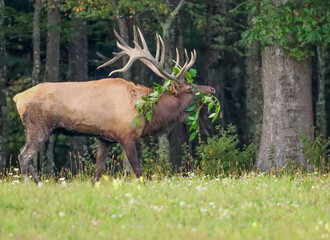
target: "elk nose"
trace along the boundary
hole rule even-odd
[[[211,87],[211,91],[214,95],[216,92],[215,88]]]

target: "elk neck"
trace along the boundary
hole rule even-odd
[[[169,94],[164,92],[157,102],[154,107],[152,120],[151,123],[146,121],[146,124],[142,134],[143,136],[160,131],[167,128],[170,125],[176,122],[183,122],[188,114],[184,111],[193,101],[193,97],[191,94],[181,95],[177,95]]]

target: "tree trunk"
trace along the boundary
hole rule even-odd
[[[316,125],[317,135],[321,135],[326,138],[327,136],[327,128],[326,109],[326,97],[325,99],[326,93],[325,89],[326,77],[327,66],[326,63],[326,57],[327,53],[325,49],[321,46],[317,46],[317,50],[318,64],[317,62],[318,70],[318,89],[317,93],[316,114]]]
[[[275,46],[266,49],[262,55],[262,78],[264,103],[261,142],[256,165],[261,171],[266,171],[272,168],[286,167],[289,163],[306,165],[306,160],[301,151],[303,146],[301,138],[302,135],[312,138],[313,134],[313,120],[311,88],[311,66],[310,62],[299,62],[293,59],[286,57],[281,49]]]
[[[185,126],[182,124],[175,124],[172,129],[168,129],[169,132],[162,135],[158,138],[159,143],[160,147],[158,152],[161,159],[162,158],[164,162],[171,162],[173,168],[177,169],[181,166],[183,151],[182,147],[185,142],[186,144],[186,135]],[[175,18],[180,10],[184,4],[185,0],[180,0],[177,4],[175,9],[169,13],[165,21],[160,23],[162,28],[163,33],[162,34],[164,41],[166,52],[165,57],[166,61],[165,66],[166,71],[172,72],[173,60],[173,56],[172,52],[175,52],[176,43],[175,42],[175,32],[172,28],[172,24]],[[175,4],[170,0],[166,0],[166,5],[171,6]],[[181,57],[182,60],[182,54]]]
[[[4,172],[6,167],[7,157],[8,138],[7,125],[7,112],[6,89],[6,41],[5,36],[3,31],[0,31],[0,172]],[[4,11],[5,4],[4,0],[0,0],[0,13]],[[1,13],[0,17],[0,29],[2,29],[4,21]]]
[[[60,42],[60,12],[58,6],[58,0],[48,0],[47,9],[48,26],[47,39],[46,63],[45,82],[57,82],[59,74]],[[46,151],[46,161],[44,161],[44,173],[48,174],[52,172],[54,165],[55,167],[54,160],[54,153],[53,155],[54,147],[55,137],[56,136],[52,135],[49,140],[48,147]]]
[[[74,16],[72,20],[73,24],[73,35],[70,43],[69,54],[69,68],[68,81],[88,81],[88,51],[87,28],[87,23],[86,19],[79,18]]]
[[[32,81],[32,85],[34,86],[40,83],[40,70],[41,66],[40,53],[40,22],[41,4],[41,0],[35,0],[34,8],[33,27],[33,34],[32,38],[33,46],[33,60]],[[42,155],[40,152],[35,159],[35,165],[38,170],[39,165],[41,169],[42,164],[41,159],[42,159]]]
[[[87,27],[87,21],[88,20],[76,17],[73,17],[72,21],[73,23],[73,35],[70,43],[69,54],[69,72],[68,77],[69,81],[88,81],[88,50]],[[76,174],[78,170],[74,167],[79,165],[79,156],[82,155],[84,146],[88,143],[87,138],[82,136],[73,136],[71,143],[71,157],[69,161],[71,161],[70,167],[73,174]]]
[[[261,71],[261,55],[259,45],[260,44],[254,43],[249,50],[250,56],[246,60],[246,67],[248,76],[246,90],[246,103],[248,123],[248,137],[250,141],[256,144],[260,142],[261,135],[262,121],[262,114],[263,98],[262,94]]]
[[[220,101],[222,110],[224,105],[224,78],[219,70],[220,69],[219,56],[221,52],[212,48],[215,43],[214,40],[218,35],[219,33],[214,32],[214,30],[211,17],[216,14],[219,8],[215,1],[208,1],[207,6],[206,24],[205,31],[205,41],[203,65],[203,76],[204,84],[214,87],[217,91],[215,95]],[[200,128],[201,132],[207,136],[210,136],[214,130],[204,107],[200,120]]]
[[[175,123],[169,131],[168,138],[169,139],[170,161],[172,167],[175,171],[179,171],[182,166],[182,159],[184,154],[183,145],[185,144],[189,145],[189,133],[186,128],[185,124],[181,123]],[[173,55],[177,46],[182,62],[182,58],[184,55],[184,51],[183,34],[182,27],[184,27],[182,23],[183,22],[179,14],[176,19],[177,21],[176,25],[170,33],[169,29],[165,34],[169,34],[169,36],[164,40],[168,39],[168,41],[165,41],[165,45],[169,53],[167,65],[168,67],[168,71],[171,72],[171,68],[174,64],[172,60],[173,60]],[[181,61],[181,66],[183,64]],[[190,150],[190,148],[187,149]]]
[[[40,69],[41,65],[40,56],[40,20],[41,4],[41,0],[35,0],[34,8],[33,27],[33,63],[32,80],[32,84],[33,86],[39,84],[40,80]]]

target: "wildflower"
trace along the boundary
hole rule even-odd
[[[100,188],[100,184],[102,184],[100,182],[96,182],[95,184],[95,188],[98,189]]]
[[[186,204],[184,203],[186,202],[182,201],[179,203],[180,207],[182,207]]]
[[[17,172],[19,171],[19,168],[14,168],[13,170]]]
[[[140,176],[139,180],[141,184],[143,184],[144,180],[143,176]]]
[[[118,180],[114,179],[113,180],[113,187],[114,189],[118,189],[119,185]]]
[[[65,216],[65,213],[63,212],[59,212],[59,216],[61,217]]]
[[[63,177],[58,179],[61,181],[64,181],[65,179],[65,177]]]

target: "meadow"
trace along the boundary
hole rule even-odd
[[[116,178],[105,176],[96,186],[92,186],[91,181],[78,179],[68,180],[63,178],[56,180],[45,180],[38,186],[31,182],[21,181],[16,173],[0,181],[0,239],[190,239],[330,239],[330,215],[329,174],[314,173],[303,173],[298,170],[291,174],[257,174],[252,172],[238,177],[229,177],[213,178],[191,174],[185,177],[179,176],[166,177],[161,179],[146,180],[130,178]]]

